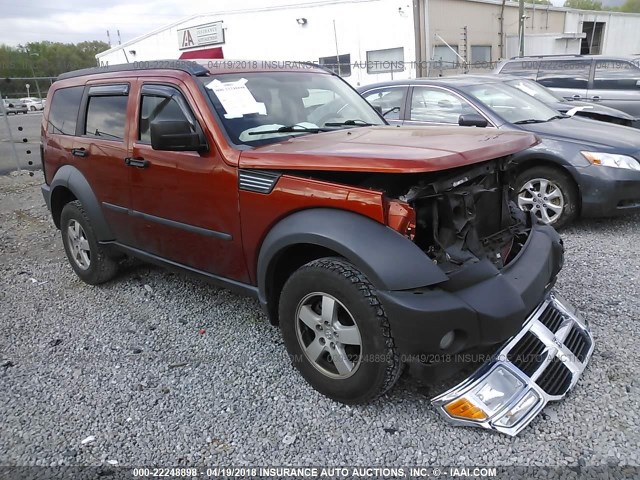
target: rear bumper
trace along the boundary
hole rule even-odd
[[[594,347],[593,339],[586,323],[570,304],[552,292],[528,318],[523,328],[485,363],[482,367],[461,383],[433,399],[432,403],[447,420],[455,425],[479,427],[494,430],[514,436],[528,425],[549,401],[560,401],[575,385],[591,357]]]
[[[494,267],[481,262],[467,269],[461,279],[447,281],[436,288],[405,291],[379,291],[378,295],[388,316],[397,349],[414,374],[429,381],[448,376],[469,362],[453,362],[450,356],[458,353],[475,351],[502,343],[520,331],[528,316],[540,303],[553,285],[563,262],[563,248],[560,238],[553,228],[541,225],[534,225],[526,243],[516,258],[499,273]]]
[[[613,216],[640,211],[640,171],[618,168],[594,166],[576,168],[582,196],[582,215],[586,217],[602,217]]]
[[[51,189],[49,185],[45,184],[44,184],[42,185],[41,186],[41,191],[46,204],[48,209],[51,210]]]

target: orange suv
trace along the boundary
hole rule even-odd
[[[42,125],[43,194],[62,237],[70,265],[84,282],[97,285],[115,276],[122,253],[196,275],[259,300],[272,323],[279,326],[294,366],[316,390],[342,403],[364,403],[392,388],[405,365],[411,373],[428,380],[443,377],[474,361],[483,365],[463,382],[432,400],[444,416],[454,424],[479,426],[515,435],[551,400],[559,400],[575,385],[594,347],[587,326],[575,309],[551,291],[563,260],[562,242],[553,228],[539,224],[509,202],[510,156],[536,143],[534,135],[481,129],[393,127],[343,80],[321,67],[293,63],[274,70],[272,63],[222,61],[205,65],[194,62],[160,61],[88,69],[63,74],[51,87]]]

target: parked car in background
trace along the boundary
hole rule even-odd
[[[521,209],[533,212],[542,222],[561,227],[572,221],[577,215],[590,216],[609,216],[640,210],[640,133],[637,129],[596,121],[591,119],[564,115],[514,87],[492,77],[461,76],[438,79],[401,80],[360,87],[359,92],[391,122],[406,125],[460,125],[533,132],[542,140],[539,144],[514,156],[518,171],[514,184],[513,195]]]
[[[539,100],[554,109],[562,113],[572,116],[576,115],[625,126],[640,128],[640,124],[639,119],[625,112],[596,103],[576,100],[567,100],[557,93],[530,79],[504,74],[506,75],[495,75],[477,76],[482,79],[487,77],[499,79],[510,85]]]
[[[9,114],[16,114],[20,113],[25,114],[29,111],[26,104],[16,99],[3,99],[4,107],[5,111]]]
[[[543,56],[517,57],[501,62],[496,69],[496,73],[523,76],[534,80],[558,93],[564,98],[597,103],[626,112],[635,117],[640,119],[640,58],[633,57],[566,55],[568,56]]]
[[[20,101],[26,104],[26,105],[30,111],[39,111],[43,110],[45,105],[43,100],[36,97],[24,97],[26,98],[21,98]]]

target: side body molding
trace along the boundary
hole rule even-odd
[[[109,241],[115,239],[105,218],[100,205],[92,189],[83,174],[76,168],[69,165],[64,165],[56,173],[49,187],[51,199],[46,203],[52,207],[52,200],[56,195],[56,188],[61,187],[65,187],[72,192],[75,197],[81,202],[91,221],[95,232],[99,241]]]
[[[364,216],[343,210],[324,208],[315,208],[296,212],[283,219],[270,230],[263,243],[258,257],[257,274],[260,301],[263,305],[267,303],[267,290],[273,277],[273,272],[271,267],[287,247],[298,244],[312,244],[331,249],[351,262],[363,272],[378,290],[403,290],[437,284],[448,280],[447,276],[412,242],[390,228]]]

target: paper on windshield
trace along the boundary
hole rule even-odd
[[[222,82],[216,79],[206,85],[206,87],[212,90],[226,111],[225,118],[241,118],[243,115],[256,113],[266,115],[266,108],[263,102],[257,102],[250,91],[246,86],[247,79],[242,78],[237,81],[231,82]]]
[[[584,110],[590,109],[593,107],[589,106],[578,106],[580,107],[575,107],[566,112],[566,115],[570,116],[574,116],[577,112]]]

